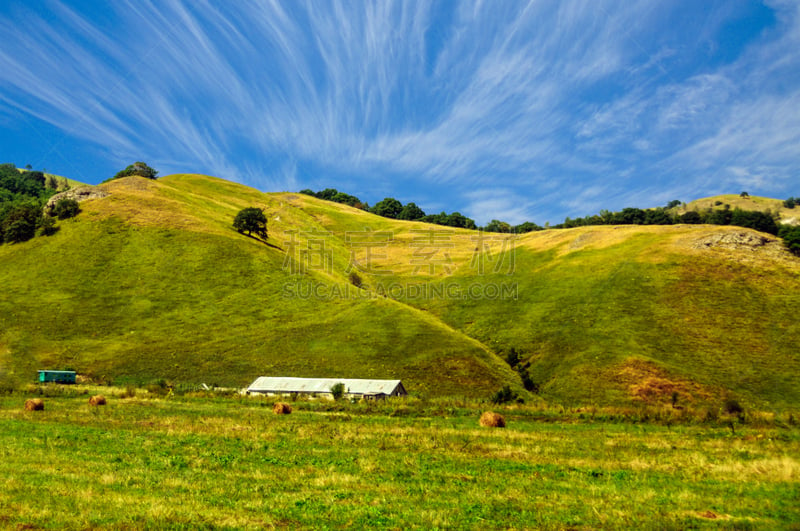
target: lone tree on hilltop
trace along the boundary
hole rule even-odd
[[[116,179],[131,176],[139,176],[155,180],[157,177],[158,172],[145,163],[143,162],[135,162],[134,164],[130,165],[116,174],[112,179]]]
[[[233,227],[240,233],[247,232],[248,236],[254,234],[263,239],[267,239],[267,220],[265,215],[261,209],[253,207],[247,207],[238,212],[233,223]]]

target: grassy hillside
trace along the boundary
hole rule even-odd
[[[314,220],[279,196],[269,196],[232,183],[196,176],[172,176],[156,182],[133,177],[103,185],[111,196],[82,203],[82,214],[64,223],[56,236],[0,247],[3,282],[9,296],[0,301],[0,363],[16,380],[29,380],[41,367],[71,367],[95,379],[145,382],[157,379],[242,385],[263,374],[404,379],[411,391],[434,394],[488,394],[514,375],[499,360],[474,341],[427,314],[383,298],[354,297],[322,299],[286,294],[299,280],[312,280],[355,291],[344,278],[324,272],[293,275],[284,266],[281,227],[316,228]],[[239,208],[252,205],[263,207],[271,214],[272,239],[266,244],[238,234],[229,227]]]
[[[82,203],[81,215],[63,223],[57,235],[0,247],[0,274],[7,296],[0,300],[0,366],[13,381],[28,381],[38,369],[71,367],[98,380],[151,382],[156,379],[241,386],[260,375],[402,378],[409,391],[425,395],[487,396],[507,382],[521,391],[520,378],[501,360],[512,347],[521,353],[544,399],[567,404],[615,404],[670,403],[675,396],[679,405],[715,403],[730,395],[750,406],[792,408],[800,402],[800,358],[792,344],[798,333],[800,261],[785,252],[774,238],[734,226],[589,227],[531,233],[519,238],[388,219],[300,194],[267,194],[230,182],[198,175],[171,175],[155,181],[132,177],[102,185],[111,195]],[[237,211],[250,205],[265,209],[270,240],[263,242],[236,233],[230,226]],[[347,276],[355,264],[364,283],[361,290],[352,285]]]
[[[724,249],[726,240],[741,234],[757,234],[741,228],[647,227],[586,228],[561,231],[556,238],[544,232],[523,238],[516,253],[514,275],[485,275],[484,284],[515,283],[518,296],[516,300],[486,299],[455,301],[447,298],[423,302],[452,326],[500,350],[516,349],[531,364],[530,373],[548,398],[571,404],[670,403],[674,391],[681,405],[716,401],[729,394],[757,406],[797,407],[798,399],[797,376],[800,372],[800,357],[795,346],[799,328],[798,261],[783,254],[781,249],[754,249],[740,243]],[[460,270],[448,281],[463,285],[476,280],[468,271]]]
[[[792,209],[786,208],[782,199],[776,199],[756,196],[742,197],[738,194],[724,194],[722,195],[699,199],[687,203],[685,207],[679,207],[677,212],[681,214],[690,211],[698,211],[710,209],[716,210],[725,208],[726,203],[732,209],[738,208],[742,210],[751,211],[768,211],[779,214],[781,223],[793,225],[800,224],[800,208],[796,207]]]

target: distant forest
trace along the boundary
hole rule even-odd
[[[428,215],[412,201],[404,205],[396,198],[386,198],[371,207],[357,197],[331,188],[316,192],[306,188],[298,192],[321,199],[349,205],[391,219],[425,222],[447,226],[481,230],[487,232],[519,234],[551,228],[557,229],[584,226],[615,225],[657,225],[692,224],[733,225],[752,229],[782,237],[791,252],[800,256],[800,226],[779,226],[779,213],[748,211],[737,208],[731,209],[730,205],[719,203],[722,208],[686,212],[678,215],[677,208],[683,204],[677,200],[671,201],[665,206],[651,209],[627,208],[617,212],[601,210],[599,214],[574,219],[566,218],[564,222],[553,226],[543,227],[531,222],[514,225],[494,219],[484,227],[478,227],[473,220],[457,212]],[[800,198],[791,197],[782,202],[787,209],[800,204]],[[743,197],[749,196],[746,192],[741,192]]]
[[[410,221],[417,221],[453,227],[487,231],[492,232],[521,233],[544,229],[533,223],[527,222],[513,226],[501,221],[493,220],[484,227],[478,227],[473,219],[467,217],[458,212],[454,212],[449,214],[443,211],[437,214],[426,214],[419,206],[412,202],[403,205],[400,201],[394,198],[386,198],[371,207],[355,196],[330,188],[317,192],[307,189],[301,190],[300,193],[312,196],[321,199],[349,205],[387,218]]]
[[[18,170],[13,163],[0,164],[0,244],[21,242],[33,238],[37,233],[47,235],[55,232],[55,219],[43,213],[43,208],[49,198],[58,191],[70,187],[65,179],[60,179],[52,175],[46,175],[40,171],[34,171],[29,167],[24,170]],[[66,203],[62,207],[73,207]]]

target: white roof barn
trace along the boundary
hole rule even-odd
[[[369,398],[383,398],[391,396],[406,396],[407,393],[400,380],[341,379],[331,378],[261,377],[260,377],[247,388],[247,393],[280,394],[301,394],[316,395],[320,394],[331,395],[331,389],[335,384],[342,383],[345,387],[345,396],[357,396]]]

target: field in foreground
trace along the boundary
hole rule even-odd
[[[713,528],[796,529],[800,520],[800,431],[792,418],[733,421],[733,431],[724,418],[713,422],[641,422],[641,413],[632,416],[550,411],[523,406],[501,410],[510,424],[505,430],[478,427],[481,405],[449,401],[358,404],[295,401],[292,415],[274,416],[271,398],[211,397],[148,398],[140,395],[132,398],[111,398],[107,406],[90,408],[85,394],[45,397],[45,412],[23,412],[24,395],[0,396],[0,475],[6,482],[0,490],[0,527],[78,529],[101,527],[128,528],[448,528],[471,529],[544,528]]]

